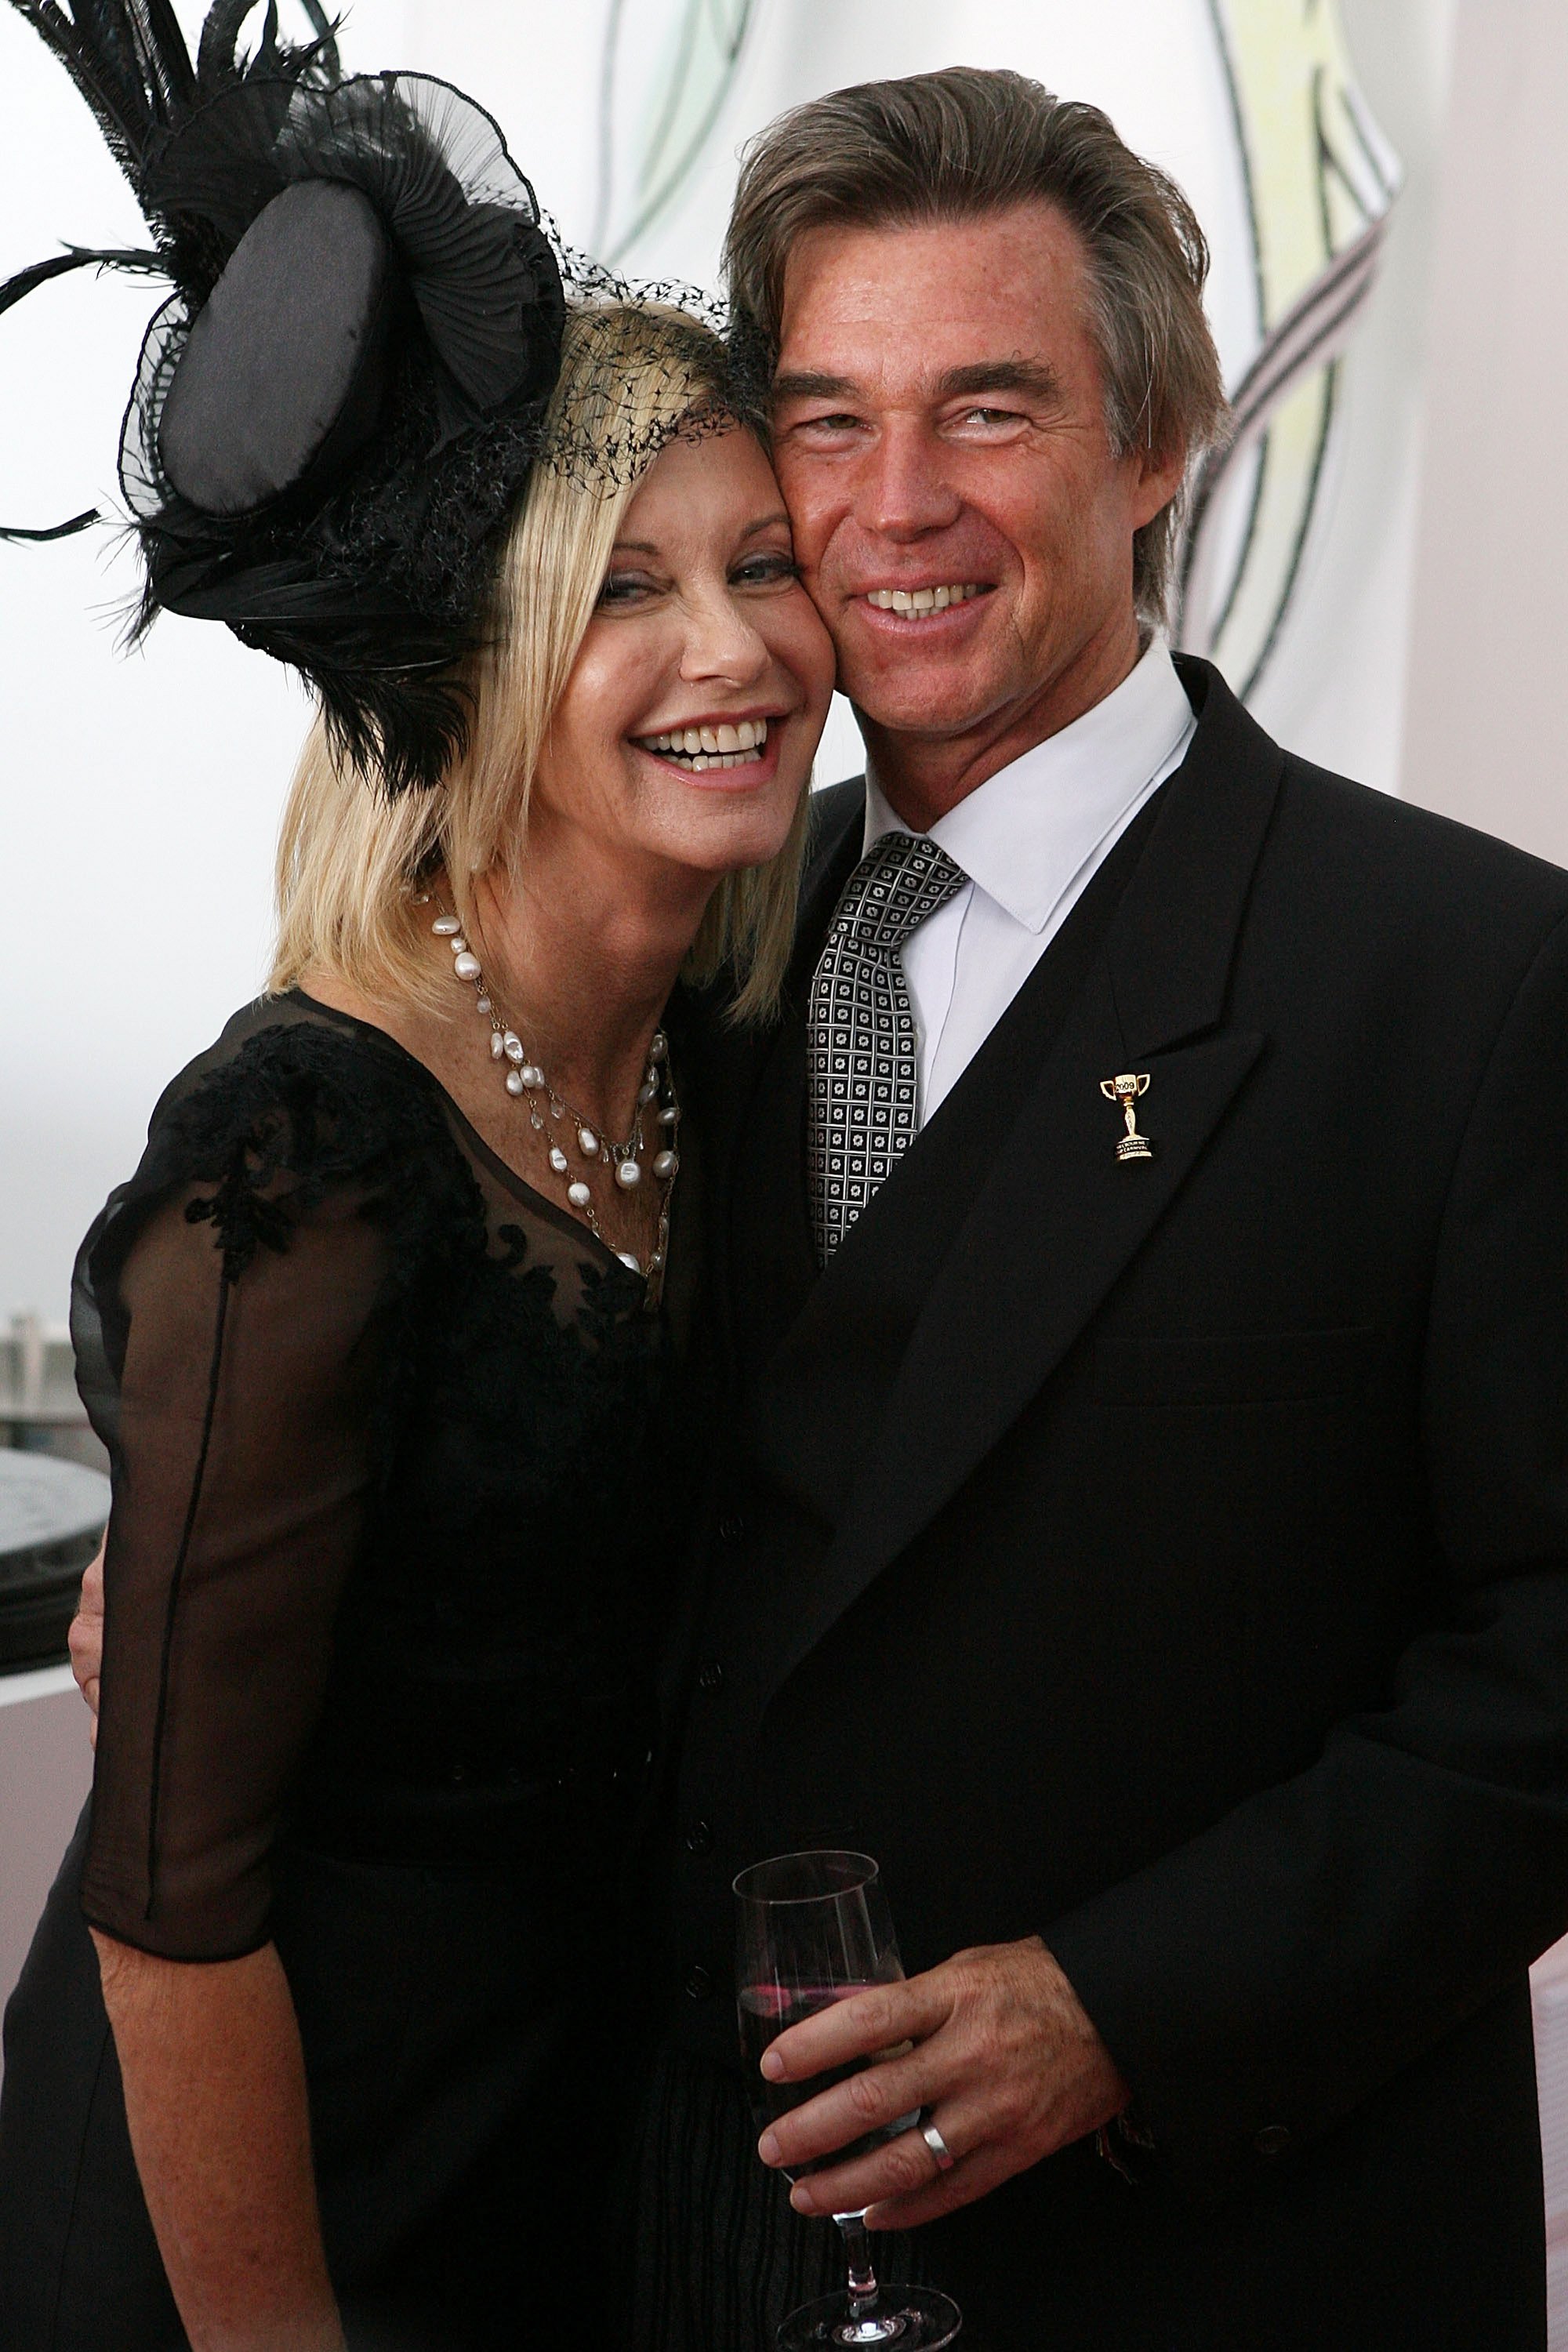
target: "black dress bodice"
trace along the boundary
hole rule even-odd
[[[519,1868],[546,1888],[610,1886],[651,1748],[651,1674],[683,1512],[685,1432],[675,1394],[691,1254],[678,1226],[665,1308],[650,1313],[642,1279],[489,1152],[427,1070],[382,1033],[294,993],[247,1007],[158,1105],[142,1166],[96,1223],[79,1260],[74,1323],[83,1396],[113,1463],[100,1733],[82,1906],[92,1924],[141,1948],[193,1961],[237,1957],[268,1937],[279,1838],[351,1862]]]

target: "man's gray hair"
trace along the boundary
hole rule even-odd
[[[1209,263],[1207,242],[1186,196],[1168,175],[1131,151],[1099,108],[1060,99],[1016,71],[954,67],[940,72],[859,85],[800,105],[773,122],[746,148],[725,246],[725,269],[738,331],[771,365],[777,353],[786,263],[796,238],[826,224],[899,226],[983,217],[1032,202],[1054,205],[1084,241],[1091,295],[1091,323],[1104,374],[1107,427],[1117,456],[1142,447],[1162,457],[1184,449],[1190,462],[1223,433],[1226,413],[1220,363],[1201,299]],[[1135,537],[1134,592],[1140,613],[1153,622],[1164,619],[1182,513],[1179,497]]]

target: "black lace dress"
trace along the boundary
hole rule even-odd
[[[141,1168],[98,1220],[79,1260],[75,1324],[82,1392],[114,1464],[100,1726],[93,1798],[11,2011],[0,2158],[0,2299],[10,2352],[146,2352],[182,2341],[136,2186],[85,1920],[132,1946],[195,1964],[278,1944],[301,2025],[328,2260],[367,2346],[521,2342],[572,2267],[574,2224],[593,2230],[620,2084],[618,1892],[652,1748],[652,1674],[693,1466],[679,1382],[691,1310],[693,1169],[682,1171],[665,1307],[650,1314],[640,1278],[493,1156],[426,1069],[379,1032],[294,994],[247,1008],[162,1100]]]

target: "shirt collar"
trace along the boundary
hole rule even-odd
[[[1194,724],[1193,711],[1166,646],[1155,639],[1121,685],[1070,725],[1034,746],[973,792],[931,828],[931,836],[1005,911],[1032,933],[1042,931],[1074,877],[1164,767]],[[868,772],[864,839],[868,851],[885,833],[908,831]]]

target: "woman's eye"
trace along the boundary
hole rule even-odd
[[[792,556],[779,552],[750,559],[731,575],[734,584],[745,586],[764,586],[792,582],[799,578],[798,567]]]
[[[623,572],[607,576],[601,589],[598,601],[601,606],[624,606],[654,591],[655,583],[645,575]]]

